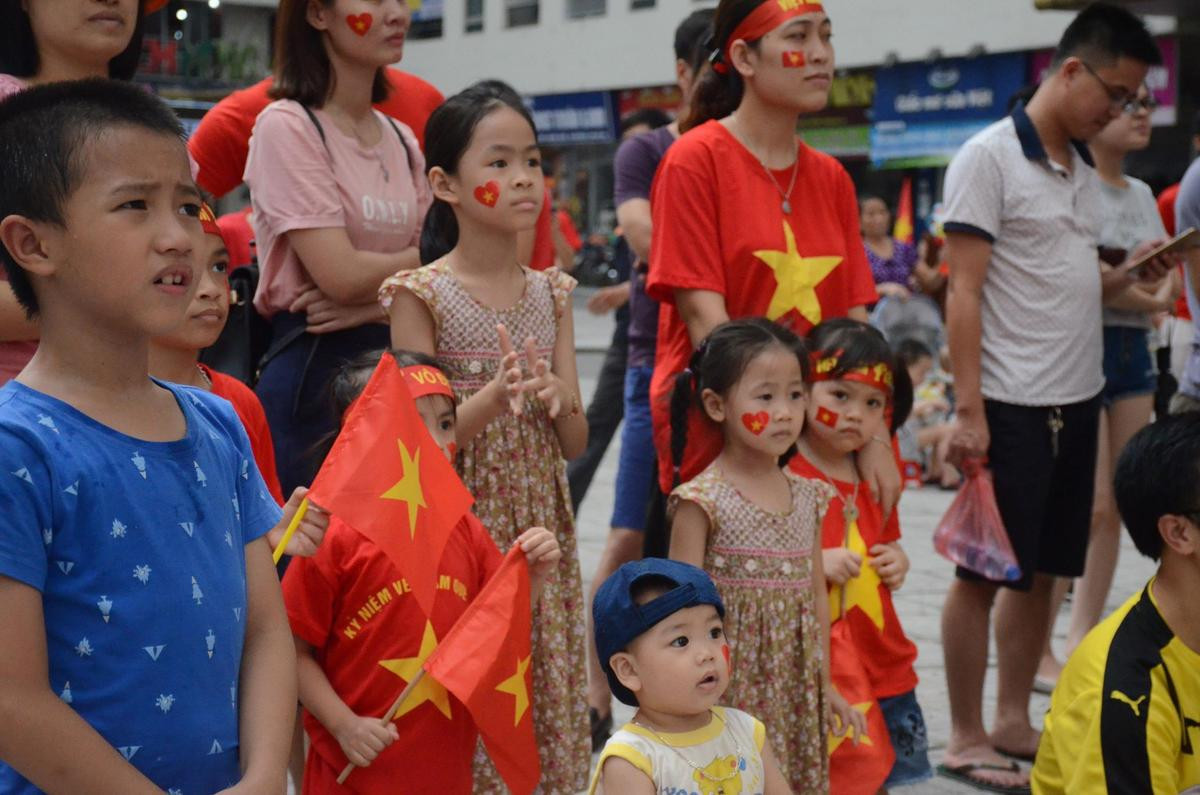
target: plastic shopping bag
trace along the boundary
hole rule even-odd
[[[996,503],[991,473],[984,466],[985,461],[978,459],[963,461],[964,482],[954,500],[936,528],[933,539],[935,550],[954,563],[991,581],[1014,581],[1020,579],[1021,572],[1013,549],[1003,525]]]

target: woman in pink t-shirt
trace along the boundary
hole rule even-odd
[[[0,100],[36,84],[90,77],[110,77],[128,81],[135,72],[141,52],[144,15],[162,4],[140,3],[135,0],[111,0],[102,5],[92,0],[39,0],[28,4],[13,2],[0,3]],[[0,275],[0,385],[15,377],[24,367],[37,349],[38,329],[18,303],[4,275]]]
[[[388,347],[389,331],[376,297],[381,282],[396,271],[419,267],[417,245],[423,218],[431,202],[421,151],[411,129],[371,108],[387,95],[384,67],[400,59],[411,16],[405,0],[318,0],[283,0],[278,9],[273,97],[278,99],[261,112],[254,126],[244,177],[251,189],[254,226],[262,273],[254,305],[272,324],[272,342],[256,390],[264,406],[274,439],[280,480],[285,491],[308,484],[320,463],[312,453],[317,442],[335,429],[336,420],[322,396],[334,368],[368,349]]]

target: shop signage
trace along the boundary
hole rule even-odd
[[[609,92],[581,92],[565,94],[540,95],[529,98],[528,103],[536,125],[540,143],[554,145],[571,144],[612,143],[615,139],[615,123],[613,109],[613,94]]]
[[[944,60],[933,63],[908,63],[877,71],[869,156],[877,164],[912,166],[945,164],[970,136],[1005,115],[1009,99],[1026,84],[1027,58],[1024,52]]]

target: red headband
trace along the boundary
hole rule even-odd
[[[855,381],[891,394],[893,389],[894,379],[891,369],[887,364],[880,362],[873,365],[860,367],[838,373],[839,362],[842,351],[839,350],[830,354],[812,353],[812,374],[811,378],[813,382],[837,380]]]
[[[207,234],[219,236],[224,243],[224,237],[222,231],[217,223],[215,214],[211,207],[205,202],[202,202],[198,216],[203,230]]]
[[[713,61],[713,69],[720,74],[727,74],[729,70],[730,50],[732,43],[740,39],[748,42],[757,40],[795,17],[824,11],[822,3],[805,0],[768,0],[760,5],[735,27],[719,53],[719,58]]]
[[[414,399],[429,395],[443,395],[449,397],[453,402],[454,396],[450,383],[444,374],[437,368],[426,365],[416,365],[402,368],[401,375],[411,394]]]

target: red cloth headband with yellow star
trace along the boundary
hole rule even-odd
[[[891,369],[886,363],[880,362],[873,365],[859,367],[839,372],[838,367],[842,350],[831,353],[813,352],[812,357],[812,374],[811,378],[812,382],[835,380],[855,381],[891,394],[893,388],[894,378]]]
[[[730,48],[733,42],[740,39],[749,42],[756,41],[793,18],[813,13],[823,13],[824,9],[821,3],[804,0],[768,0],[760,5],[736,26],[726,41],[721,51],[721,59],[713,63],[714,70],[721,74],[728,74],[730,58]]]
[[[426,365],[415,365],[402,368],[401,373],[404,381],[414,399],[429,395],[444,395],[454,401],[454,396],[450,383],[446,377],[439,369]]]
[[[224,240],[222,231],[217,223],[215,214],[211,207],[205,202],[202,202],[198,216],[203,230],[206,234],[216,235]]]

